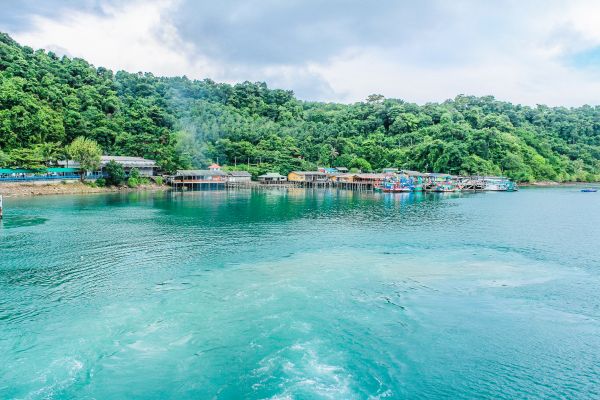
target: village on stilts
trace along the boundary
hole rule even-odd
[[[440,173],[427,173],[389,168],[377,173],[349,172],[347,168],[320,168],[316,171],[291,171],[287,177],[276,172],[267,173],[259,176],[257,181],[253,180],[251,174],[245,171],[225,171],[217,164],[213,164],[206,170],[181,170],[174,174],[166,177],[166,182],[177,190],[218,189],[252,187],[291,187],[314,188],[332,188],[362,191],[377,191],[389,193],[478,191],[501,191],[510,192],[518,190],[518,185],[513,181],[505,177],[497,176],[462,176]]]

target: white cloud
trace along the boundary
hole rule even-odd
[[[199,77],[206,77],[216,74],[214,67],[208,60],[198,58],[190,59],[187,55],[192,53],[190,45],[180,40],[174,27],[162,15],[177,4],[172,0],[156,0],[154,1],[138,1],[121,7],[113,6],[105,6],[104,13],[98,14],[75,11],[69,12],[59,19],[39,16],[33,16],[33,30],[15,33],[14,38],[18,41],[36,48],[65,49],[70,55],[83,58],[97,66],[105,66],[116,70],[121,69],[132,72],[149,71],[157,75],[185,75]]]
[[[600,78],[594,70],[575,67],[565,59],[571,55],[600,45],[600,4],[592,0],[533,2],[525,6],[513,0],[491,6],[465,0],[453,6],[432,7],[438,13],[445,13],[448,24],[436,24],[435,28],[411,23],[410,39],[404,40],[403,34],[390,28],[390,36],[381,42],[371,39],[372,43],[345,43],[343,30],[327,48],[337,45],[326,57],[310,57],[311,48],[301,38],[296,44],[299,51],[306,53],[305,61],[261,58],[261,63],[246,64],[242,58],[235,59],[235,50],[225,58],[207,57],[208,37],[187,37],[183,39],[172,15],[174,11],[186,12],[184,0],[148,0],[117,6],[106,6],[102,13],[66,11],[59,17],[33,16],[32,29],[12,34],[17,41],[37,48],[62,49],[70,55],[84,58],[96,65],[135,72],[148,70],[156,75],[186,75],[193,78],[211,78],[218,81],[266,80],[270,85],[294,90],[307,99],[343,101],[358,101],[375,92],[415,102],[442,101],[458,94],[493,95],[501,99],[527,104],[576,105],[587,103],[597,104],[600,91]],[[200,30],[197,36],[211,32],[218,36],[220,25]],[[240,39],[239,45],[245,50],[254,43]],[[287,31],[286,41],[294,40],[294,35]],[[279,36],[268,34],[269,40],[280,40]],[[266,43],[256,43],[258,50]]]
[[[596,103],[600,92],[600,81],[594,81],[584,72],[570,69],[553,60],[536,56],[528,58],[525,63],[521,57],[503,57],[499,55],[494,59],[487,59],[475,64],[450,67],[439,66],[423,67],[395,61],[389,59],[389,52],[373,49],[362,49],[337,58],[327,65],[313,65],[313,69],[324,77],[336,93],[341,94],[341,101],[353,101],[364,100],[368,94],[376,93],[420,103],[442,101],[460,94],[484,96],[491,94],[498,98],[524,104],[577,105],[588,103]]]

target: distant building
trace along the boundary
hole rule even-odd
[[[332,174],[338,172],[336,168],[326,167],[319,167],[316,169],[320,172],[322,172],[328,174]]]
[[[173,176],[173,180],[185,181],[204,182],[226,182],[228,176],[225,172],[218,170],[178,170],[176,174]]]
[[[406,170],[401,170],[400,173],[407,176],[412,177],[420,177],[422,178],[427,177],[430,175],[427,173],[423,173],[418,171]]]
[[[368,184],[374,185],[375,186],[381,184],[390,174],[378,173],[362,173],[360,174],[355,174],[354,177],[353,182]]]
[[[427,175],[432,182],[447,182],[452,180],[453,176],[449,174],[443,173],[428,173]]]
[[[40,170],[24,169],[4,169],[0,168],[0,181],[9,182],[30,181],[77,180],[81,178],[79,168],[52,167]],[[87,176],[89,178],[93,179],[100,177],[99,173]]]
[[[336,167],[335,170],[340,173],[348,173],[348,168],[344,167]]]
[[[388,174],[393,174],[398,173],[398,168],[384,168],[382,171],[383,173]]]
[[[178,170],[176,174],[168,178],[168,183],[176,189],[217,189],[224,188],[226,184],[228,176],[225,172],[221,171],[201,170]]]
[[[154,160],[145,159],[140,157],[118,156],[101,156],[100,165],[100,171],[93,171],[96,173],[104,173],[104,169],[110,161],[114,161],[122,166],[127,176],[134,167],[139,171],[140,175],[148,177],[154,175],[157,168],[156,163]],[[72,168],[81,168],[78,162],[71,160],[66,161],[59,161],[58,164],[65,167]]]
[[[249,172],[245,171],[231,171],[227,173],[228,178],[227,178],[229,182],[241,183],[244,182],[250,182],[251,180],[251,175]]]
[[[211,171],[221,171],[221,166],[215,163],[212,164],[207,168]]]
[[[275,172],[271,172],[266,174],[258,176],[259,182],[263,184],[276,184],[283,183],[287,181],[286,177]]]
[[[330,177],[330,179],[334,182],[335,182],[342,183],[340,182],[346,183],[353,182],[355,177],[355,174],[347,173],[340,173]]]
[[[291,182],[309,182],[314,183],[323,182],[327,182],[328,180],[327,174],[325,172],[315,171],[293,171],[288,174],[288,180]]]

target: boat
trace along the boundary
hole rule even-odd
[[[412,192],[413,189],[412,186],[402,181],[395,177],[389,177],[384,180],[381,184],[375,187],[376,191],[381,191],[387,193],[395,193]]]
[[[507,189],[504,185],[500,184],[487,184],[484,190],[489,191],[507,191]]]
[[[516,183],[507,178],[503,177],[488,177],[484,178],[484,191],[506,191],[510,192],[517,191],[518,187]]]
[[[580,190],[582,191],[580,192],[596,192],[599,190],[595,188],[585,188]]]
[[[412,189],[408,187],[398,186],[394,186],[390,187],[383,187],[382,190],[383,192],[388,193],[410,192],[412,192]]]

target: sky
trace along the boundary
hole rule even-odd
[[[57,54],[83,58],[97,66],[132,72],[144,71],[163,76],[183,75],[196,79],[208,78],[221,82],[264,81],[273,87],[293,90],[300,99],[321,101],[352,102],[363,100],[371,93],[418,103],[440,102],[460,94],[483,96],[492,95],[499,99],[529,105],[539,104],[573,106],[600,104],[600,1],[594,0],[452,0],[405,1],[401,0],[235,0],[130,0],[0,0],[0,31],[8,33],[21,44],[53,51]]]

